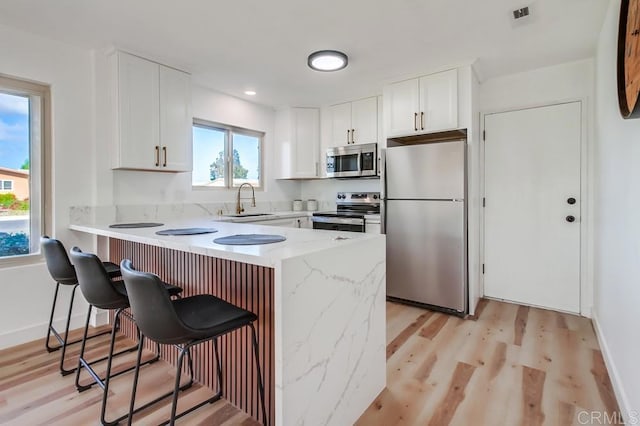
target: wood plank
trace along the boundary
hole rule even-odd
[[[518,309],[515,321],[514,327],[515,331],[514,344],[520,346],[522,345],[522,341],[527,325],[527,321],[529,310],[529,308],[525,306],[520,306]]]
[[[531,368],[524,366],[522,373],[522,391],[523,395],[522,404],[522,418],[521,425],[532,426],[542,425],[546,415],[542,412],[542,400],[544,384],[546,375],[544,371]]]
[[[420,336],[424,337],[428,339],[433,340],[444,326],[446,324],[449,317],[444,314],[436,314],[431,322],[424,327],[420,332]]]
[[[465,363],[459,362],[454,372],[445,397],[441,402],[437,410],[429,422],[429,426],[448,425],[455,414],[458,407],[465,397],[465,389],[475,370],[474,366]]]
[[[387,345],[386,356],[388,360],[397,350],[401,346],[408,340],[410,336],[417,332],[417,330],[424,325],[433,314],[431,311],[427,311],[418,316],[418,318],[402,331],[392,342]]]

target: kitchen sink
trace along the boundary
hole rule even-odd
[[[228,217],[236,217],[234,218],[250,217],[267,216],[274,215],[270,213],[242,213],[240,214],[228,214],[223,216]]]

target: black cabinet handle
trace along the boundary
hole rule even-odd
[[[566,216],[566,221],[570,223],[574,222],[575,221],[575,217],[572,215],[568,215],[570,216]]]
[[[572,197],[571,197],[567,199],[567,203],[570,205],[574,205],[576,203],[576,199]]]

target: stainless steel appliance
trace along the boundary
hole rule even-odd
[[[380,206],[381,200],[380,193],[376,192],[372,193],[361,193],[339,192],[336,197],[336,203],[337,207],[336,211],[324,212],[315,212],[311,219],[313,223],[313,229],[319,229],[345,231],[360,232],[365,232],[365,215],[380,214]]]
[[[363,144],[343,146],[333,148],[329,148],[326,152],[326,169],[327,177],[375,177],[378,175],[377,166],[377,143]]]
[[[383,151],[382,174],[383,181],[382,232],[386,234],[387,258],[387,296],[392,299],[436,308],[461,315],[467,313],[467,272],[466,139],[461,140],[421,144],[410,138],[404,144],[402,138],[388,141],[388,148]]]

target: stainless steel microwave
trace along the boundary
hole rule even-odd
[[[326,149],[326,177],[373,177],[377,176],[377,143],[364,144],[343,146]]]

